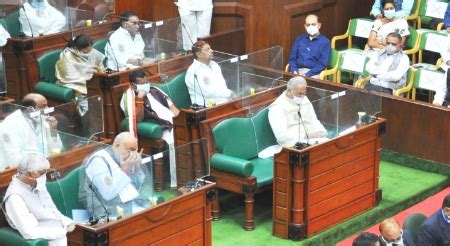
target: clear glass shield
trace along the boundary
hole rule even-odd
[[[7,92],[7,83],[6,76],[5,61],[4,61],[1,48],[0,49],[0,95],[3,94]]]
[[[63,200],[54,202],[61,205],[66,214],[78,222],[94,226],[101,223],[123,219],[195,190],[203,186],[205,181],[194,176],[186,181],[177,185],[171,185],[170,155],[176,156],[176,165],[185,164],[196,170],[196,176],[203,178],[209,175],[209,161],[206,141],[202,139],[173,149],[151,155],[140,155],[135,151],[121,152],[109,145],[99,145],[86,156],[82,164],[72,166],[69,171],[65,170],[63,177],[51,184],[64,195],[58,199]],[[79,187],[74,187],[70,179],[78,179]],[[72,185],[72,192],[67,192]],[[200,153],[196,150],[200,146]]]
[[[54,126],[54,128],[59,132],[67,133],[70,136],[77,136],[82,138],[91,139],[96,135],[104,131],[103,99],[99,96],[95,96],[91,97],[77,97],[75,101],[53,107],[47,108],[41,111],[42,115],[42,120]],[[66,139],[61,139],[64,144]]]
[[[75,6],[68,6],[65,11],[66,11],[66,16],[68,20],[68,25],[69,29],[71,29],[84,26],[89,27],[94,25],[103,23],[114,11],[114,0],[106,1],[103,0],[99,1],[83,1]]]
[[[232,97],[236,98],[240,98],[239,77],[239,57],[235,55],[217,51],[213,51],[213,62],[218,64],[222,73],[223,79],[225,80],[227,88],[234,92]]]

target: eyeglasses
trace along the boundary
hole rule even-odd
[[[306,25],[307,27],[310,26],[315,26],[318,24],[316,23],[305,23],[305,27]]]
[[[298,93],[293,93],[293,95],[299,97],[303,97],[307,95],[307,93],[305,92],[296,92]]]

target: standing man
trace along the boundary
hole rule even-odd
[[[450,194],[444,198],[441,210],[440,209],[424,221],[419,231],[418,236],[418,245],[436,246],[445,245],[450,245]]]
[[[330,51],[330,40],[319,32],[321,24],[317,15],[308,15],[305,20],[305,29],[308,32],[299,36],[292,47],[289,59],[289,71],[296,74],[308,77],[319,78],[319,73],[327,67]]]
[[[187,51],[191,50],[192,45],[196,42],[199,37],[209,36],[210,32],[211,22],[212,17],[213,5],[212,0],[179,0],[175,3],[178,7],[182,25],[183,47],[184,50]]]

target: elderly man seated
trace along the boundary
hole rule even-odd
[[[138,197],[140,188],[145,178],[145,174],[141,167],[141,152],[137,152],[137,139],[129,132],[123,132],[116,136],[112,146],[105,149],[98,150],[85,160],[83,164],[85,169],[80,175],[79,202],[95,217],[103,216],[105,212],[102,203],[105,205],[108,215],[112,215],[116,210],[116,206],[123,204],[127,207],[127,203]]]
[[[401,45],[401,41],[402,37],[397,33],[394,32],[387,35],[386,42],[387,46],[381,50],[375,51],[370,53],[370,61],[366,64],[366,69],[371,76],[370,81],[365,87],[366,89],[380,91],[386,93],[392,94],[394,90],[398,89],[404,86],[406,82],[407,72],[409,68],[409,59],[407,55],[402,52]]]
[[[402,230],[402,229],[399,224],[396,220],[392,218],[388,218],[381,222],[379,226],[380,236],[381,240],[384,244],[385,245],[397,245],[414,246],[415,244],[412,237],[411,233],[407,230]]]
[[[66,26],[66,17],[59,11],[54,7],[49,4],[47,0],[28,0],[22,7],[20,10],[19,22],[20,22],[22,28],[22,32],[28,37],[37,37],[41,35],[45,35],[57,33],[63,30]]]
[[[7,220],[10,226],[15,229],[26,239],[37,239],[39,238],[48,240],[49,245],[67,245],[67,241],[66,236],[67,232],[71,232],[75,229],[75,225],[73,221],[59,212],[46,188],[46,171],[50,166],[48,160],[37,154],[27,154],[19,161],[18,173],[13,177],[4,197],[3,202],[3,206]]]
[[[45,97],[39,94],[31,93],[26,95],[20,103],[22,108],[15,111],[6,117],[0,124],[0,170],[17,166],[23,155],[27,153],[38,153],[44,156],[49,156],[56,151],[59,152],[63,146],[57,130],[58,123],[55,117],[43,115],[36,112],[47,108],[47,101]]]
[[[311,139],[325,138],[327,135],[327,131],[318,119],[311,103],[306,95],[307,85],[306,80],[302,77],[298,76],[290,79],[287,85],[287,90],[282,93],[269,107],[269,111],[268,116],[270,124],[279,145],[283,147],[292,147],[301,143],[311,144]]]

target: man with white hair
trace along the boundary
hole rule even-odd
[[[19,14],[19,21],[21,25],[23,34],[28,37],[37,37],[41,35],[45,35],[57,33],[63,30],[66,25],[66,17],[59,11],[54,7],[49,4],[47,0],[29,0],[24,4],[20,10]]]
[[[306,95],[307,85],[306,81],[303,77],[297,76],[289,80],[287,86],[287,90],[282,93],[269,107],[268,118],[272,129],[279,145],[283,147],[292,147],[298,143],[305,143],[310,144],[309,140],[313,138],[323,138],[327,136],[327,131],[318,119],[311,103]]]
[[[4,197],[2,205],[6,218],[10,226],[18,231],[26,239],[37,239],[39,238],[48,240],[49,245],[67,245],[67,241],[66,236],[67,232],[72,232],[75,228],[75,223],[69,218],[63,215],[56,207],[46,187],[46,172],[50,165],[47,159],[37,154],[30,153],[26,155],[20,160],[18,168],[18,173],[13,177]]]

